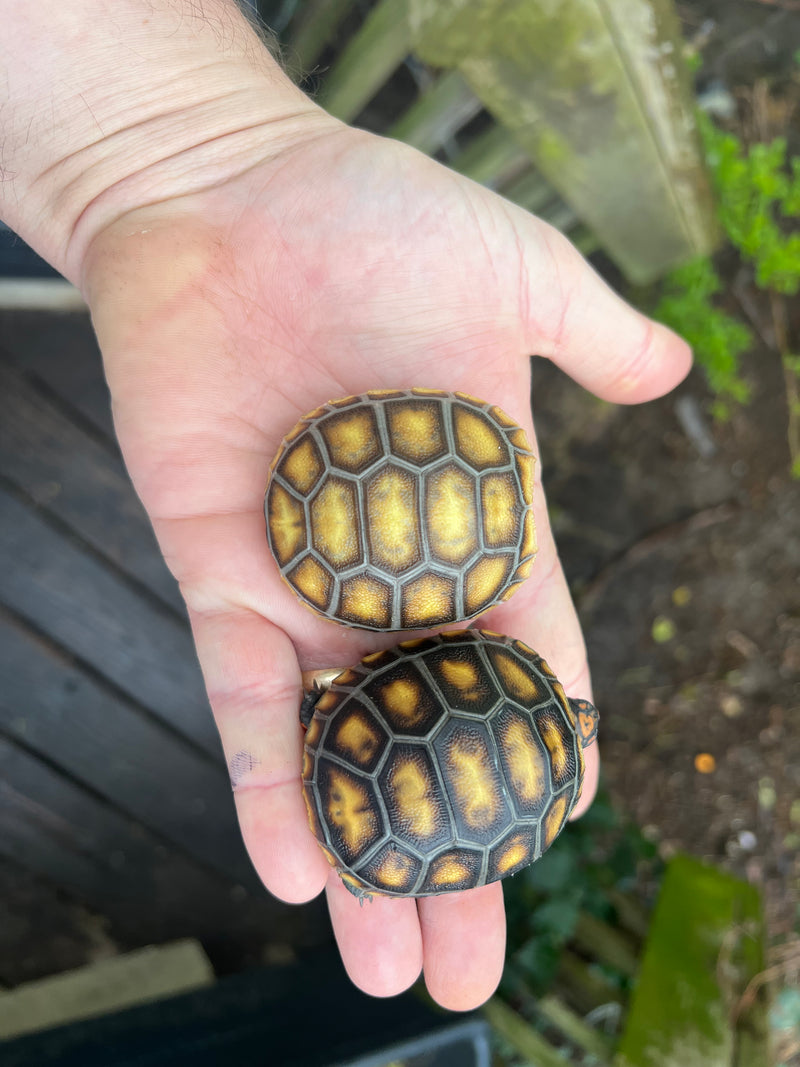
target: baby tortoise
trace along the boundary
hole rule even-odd
[[[467,629],[447,632],[366,656],[359,664],[336,675],[328,688],[307,693],[301,711],[306,731],[302,779],[310,825],[328,859],[351,892],[363,899],[372,895],[420,897],[476,887],[516,873],[540,857],[561,831],[580,796],[584,772],[583,748],[596,738],[598,713],[587,700],[570,700],[544,660],[520,641],[485,631]]]
[[[464,394],[416,388],[408,390],[380,390],[329,402],[303,418],[285,438],[271,468],[265,503],[269,545],[282,575],[300,599],[322,615],[351,626],[375,630],[419,629],[471,619],[510,595],[529,574],[536,550],[532,503],[534,458],[523,430],[497,407]]]

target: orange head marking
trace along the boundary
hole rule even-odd
[[[575,715],[578,735],[584,748],[593,742],[597,735],[599,716],[597,709],[588,701],[583,699],[569,699],[570,706]]]

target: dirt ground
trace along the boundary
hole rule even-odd
[[[786,397],[781,364],[774,350],[769,305],[735,257],[723,254],[718,265],[726,285],[723,306],[753,328],[757,344],[744,360],[744,375],[752,389],[752,401],[721,426],[708,416],[709,392],[698,369],[671,397],[632,409],[610,406],[588,396],[548,365],[535,365],[533,399],[547,491],[561,553],[584,626],[602,723],[601,749],[606,782],[613,800],[668,854],[680,848],[720,864],[764,888],[771,937],[782,942],[797,929],[800,882],[800,482],[790,479]],[[728,95],[736,108],[728,123],[745,139],[753,135],[753,93],[771,87],[770,134],[788,136],[795,154],[800,153],[800,111],[791,55],[800,47],[799,5],[727,0],[678,4],[687,37],[698,39],[704,59],[700,88]],[[800,348],[800,299],[788,302],[790,341]]]

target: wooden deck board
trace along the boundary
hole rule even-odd
[[[130,815],[184,849],[190,855],[237,881],[253,878],[238,831],[228,774],[223,764],[205,757],[113,690],[103,686],[52,646],[0,611],[0,675],[6,679],[0,698],[0,725],[8,735],[20,741]]]
[[[258,950],[269,943],[299,946],[322,943],[328,936],[319,903],[297,909],[280,903],[250,881],[248,886],[238,885],[195,862],[133,820],[126,817],[22,748],[0,738],[0,855],[50,883],[108,920],[110,934],[127,947],[196,935],[214,956],[230,957],[244,954],[249,944]]]
[[[9,918],[0,937],[0,984],[8,985],[85,962],[98,950],[91,937],[82,938],[76,917],[88,908],[112,940],[124,948],[189,936],[199,937],[216,963],[228,971],[258,961],[269,944],[300,947],[322,944],[331,936],[321,903],[294,909],[269,897],[251,867],[238,832],[228,778],[178,589],[159,554],[151,528],[125,472],[113,432],[101,362],[86,315],[2,311],[0,315],[0,866],[0,915]],[[37,924],[36,910],[53,900],[53,921]]]
[[[74,415],[110,442],[115,442],[109,392],[104,377],[101,358],[88,313],[45,313],[28,310],[3,310],[0,314],[0,359],[12,362],[19,369],[27,372],[44,384],[53,396],[72,409]]]
[[[186,613],[177,585],[160,555],[150,523],[132,487],[117,447],[101,440],[73,421],[21,371],[6,361],[0,363],[0,473],[53,516],[63,522],[92,547],[182,615]]]
[[[97,556],[47,522],[46,515],[0,488],[0,558],[14,564],[0,567],[0,602],[100,675],[213,756],[219,757],[220,747],[188,628],[170,612],[158,609]]]

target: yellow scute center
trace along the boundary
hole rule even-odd
[[[545,820],[543,850],[550,846],[562,827],[565,818],[567,814],[567,806],[568,802],[566,797],[560,797],[553,805]]]
[[[432,875],[433,882],[437,885],[441,885],[456,884],[464,881],[469,878],[471,873],[467,866],[455,859],[448,858],[437,864],[435,870]]]
[[[517,523],[517,516],[520,505],[516,485],[509,474],[492,474],[484,477],[481,488],[484,534],[487,544],[491,546],[504,546],[512,543]]]
[[[499,874],[504,875],[517,866],[524,863],[530,859],[530,848],[527,842],[520,836],[516,836],[504,846],[503,850],[497,861],[497,870]]]
[[[490,652],[494,665],[510,695],[525,706],[531,706],[543,700],[546,695],[533,676],[523,669],[521,665],[507,652],[496,649]]]
[[[479,468],[502,465],[508,461],[508,451],[499,432],[491,426],[485,418],[460,406],[454,408],[454,418],[457,448],[460,455]]]
[[[390,467],[383,471],[370,483],[367,495],[367,527],[373,561],[393,571],[403,569],[420,558],[420,541],[414,478],[409,472]]]
[[[512,719],[504,727],[502,733],[502,744],[510,775],[512,787],[519,798],[528,804],[534,804],[543,798],[545,789],[546,773],[542,754],[524,723],[517,719]]]
[[[398,720],[409,726],[415,725],[422,720],[423,710],[420,704],[420,690],[418,682],[408,679],[399,678],[390,682],[381,689],[381,701],[388,711]]]
[[[323,423],[322,429],[333,463],[347,470],[357,470],[364,464],[377,457],[379,448],[371,415],[368,411],[360,410],[347,415],[338,416]]]
[[[560,779],[567,768],[569,759],[563,737],[553,720],[545,719],[538,724],[543,739],[550,753],[555,778]]]
[[[334,566],[339,568],[352,565],[357,562],[360,556],[358,512],[353,488],[350,484],[332,477],[323,487],[312,503],[311,510],[314,543],[319,552]]]
[[[282,565],[291,560],[305,539],[305,524],[303,506],[279,485],[274,485],[269,498],[269,522],[273,544],[278,560]]]
[[[426,496],[427,525],[432,550],[437,557],[448,563],[460,563],[469,557],[477,548],[477,515],[473,480],[463,470],[449,467],[436,473],[429,481]]]
[[[327,808],[327,816],[330,824],[338,829],[348,851],[355,853],[377,834],[377,821],[375,813],[370,806],[367,790],[351,777],[335,769],[331,769],[330,774]]]
[[[438,828],[437,823],[438,805],[432,791],[432,784],[424,769],[414,759],[404,759],[396,761],[389,778],[396,815],[413,829],[414,834],[424,838],[435,835]]]
[[[481,829],[492,824],[499,814],[500,798],[496,784],[491,774],[491,759],[485,743],[479,736],[471,732],[453,738],[448,746],[446,761],[450,779],[456,794],[457,805],[466,825],[472,829]]]
[[[399,888],[404,887],[414,872],[414,864],[410,858],[400,853],[394,852],[389,854],[382,861],[375,871],[376,880],[380,882],[385,888]]]
[[[335,732],[335,744],[348,755],[358,766],[366,766],[372,761],[380,743],[380,736],[376,728],[362,714],[349,714]]]

